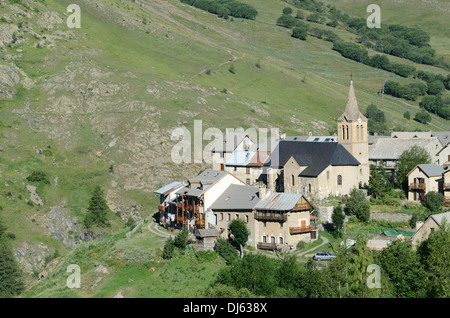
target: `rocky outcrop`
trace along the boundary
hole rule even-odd
[[[14,255],[24,272],[31,274],[37,273],[43,270],[46,265],[46,261],[47,257],[51,255],[50,249],[44,244],[40,242],[34,243],[33,244],[27,241],[14,251]]]

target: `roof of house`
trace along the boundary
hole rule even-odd
[[[205,229],[196,229],[196,233],[194,234],[198,237],[203,237],[201,238],[208,237],[216,237],[220,236],[220,234],[218,230],[216,228],[212,227],[213,228]]]
[[[450,141],[450,131],[434,131],[436,132],[431,132],[432,136],[438,137],[440,141],[442,145],[442,146],[446,146]]]
[[[249,167],[259,167],[263,166],[269,157],[271,152],[269,151],[257,151],[253,157],[250,160],[247,165]]]
[[[184,183],[182,182],[175,181],[153,192],[155,193],[163,195],[166,195],[184,186]]]
[[[258,187],[234,184],[230,184],[227,189],[223,192],[221,196],[214,201],[210,208],[213,210],[252,210],[256,204],[260,201],[259,196],[259,189]]]
[[[184,194],[188,196],[197,197],[201,196],[204,192],[216,182],[224,177],[229,172],[209,169],[204,171],[194,178],[188,180],[188,184],[185,184],[185,186],[180,188],[175,194]],[[190,183],[190,188],[189,186]]]
[[[336,142],[338,141],[338,137],[335,135],[333,136],[309,136],[306,140],[306,141],[313,142]]]
[[[425,148],[430,155],[433,155],[440,150],[440,143],[437,137],[417,138],[408,138],[381,138],[377,140],[377,142],[372,145],[369,145],[369,159],[382,160],[397,160],[401,155],[404,151],[409,150],[414,146],[419,146]]]
[[[211,152],[221,152],[230,153],[234,151],[238,146],[238,145],[247,137],[251,138],[244,132],[229,132],[225,133],[220,137],[215,140],[211,148]]]
[[[282,168],[292,156],[300,166],[308,166],[300,174],[300,176],[306,176],[315,177],[319,175],[324,169],[330,165],[337,166],[342,166],[347,165],[356,166],[360,164],[358,160],[344,148],[341,144],[334,142],[296,142],[283,140],[279,144],[277,148],[273,151],[265,164],[265,166],[276,168]]]
[[[434,177],[438,176],[440,177],[444,171],[445,170],[441,167],[435,164],[419,164],[413,169],[409,172],[407,176],[408,176],[417,168],[421,169],[428,177]]]
[[[281,193],[274,193],[269,195],[265,198],[257,203],[254,208],[256,210],[267,210],[284,211],[288,211],[293,209],[298,202],[302,198],[303,194]]]
[[[244,150],[235,150],[225,162],[226,167],[227,166],[247,166],[252,158],[256,153],[256,152]]]
[[[450,224],[450,212],[446,212],[444,213],[436,214],[429,216],[432,218],[433,218],[436,223],[441,226],[443,223],[444,219],[446,219],[447,224]]]

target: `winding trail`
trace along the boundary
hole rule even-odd
[[[175,235],[170,234],[159,229],[159,225],[153,221],[147,226],[147,229],[151,232],[156,235],[165,238],[169,238],[170,236],[173,240],[175,237]]]

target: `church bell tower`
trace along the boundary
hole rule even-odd
[[[344,146],[360,163],[359,177],[361,185],[368,184],[370,171],[369,167],[368,150],[368,120],[359,110],[353,85],[353,81],[351,80],[346,107],[344,113],[337,119],[338,133],[338,142]]]

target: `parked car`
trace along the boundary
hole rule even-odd
[[[329,252],[325,251],[320,251],[322,252],[316,252],[314,256],[313,257],[314,260],[318,261],[325,260],[329,260],[336,257],[336,256]]]

